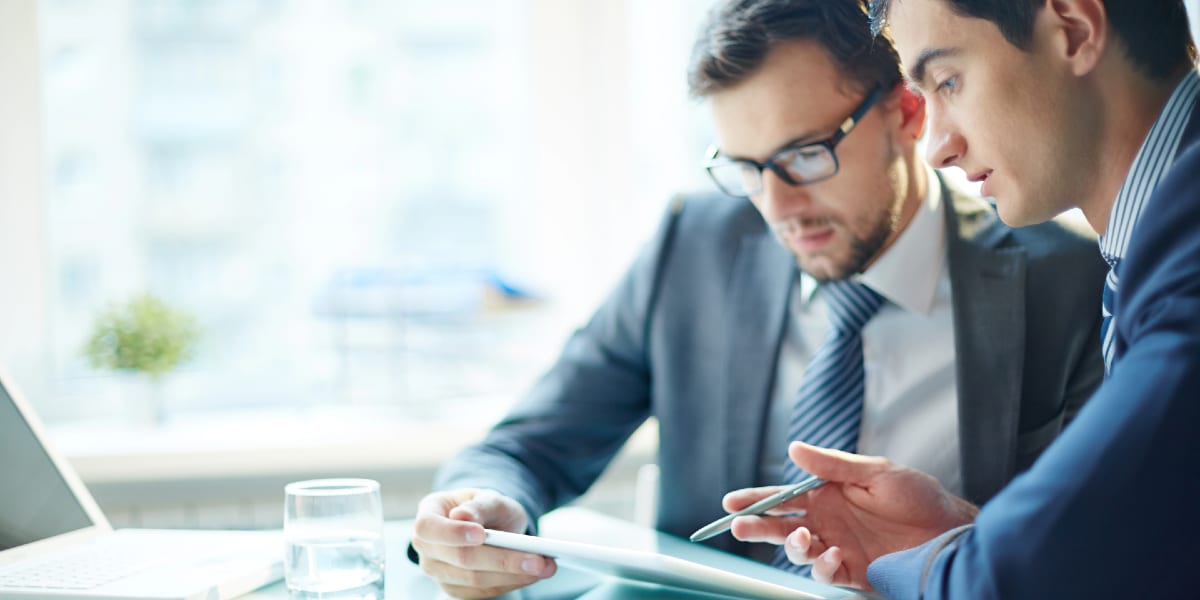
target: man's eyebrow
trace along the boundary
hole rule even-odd
[[[818,130],[814,130],[795,137],[778,146],[771,150],[766,158],[769,159],[783,150],[813,142],[816,142],[826,138],[821,137],[823,132]],[[756,159],[745,156],[734,155],[726,153],[722,150],[719,150],[720,154],[730,159],[737,160],[748,160],[752,162],[758,162]]]
[[[772,151],[772,155],[778,153],[786,149],[810,143],[819,141],[825,137],[823,131],[817,130],[812,130],[789,140]]]
[[[956,48],[927,48],[921,51],[912,67],[908,71],[910,81],[919,87],[921,87],[926,77],[926,73],[929,62],[936,59],[949,57],[959,54],[960,50]]]

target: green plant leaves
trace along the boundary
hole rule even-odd
[[[191,356],[199,339],[200,332],[197,322],[190,314],[172,307],[148,292],[121,304],[114,304],[98,315],[93,331],[84,347],[84,353],[93,367],[143,372],[154,378],[160,377]]]

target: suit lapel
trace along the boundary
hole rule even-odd
[[[725,466],[725,489],[736,489],[753,485],[757,475],[779,348],[786,322],[789,297],[797,270],[792,256],[771,235],[756,235],[743,238],[736,257],[729,290],[729,320],[726,324],[730,342],[726,347],[729,355],[724,364],[729,365],[727,395],[724,405],[726,428],[721,452],[728,462]]]
[[[958,400],[960,453],[964,492],[967,498],[976,501],[993,496],[1015,473],[1015,465],[1025,341],[1025,254],[1021,247],[1004,247],[1008,232],[992,209],[978,199],[959,196],[943,184],[947,215],[948,262],[952,290]]]
[[[1189,116],[1189,120],[1183,134],[1178,148],[1175,155],[1177,156],[1183,153],[1189,147],[1194,144],[1200,143],[1200,102],[1196,102]]]

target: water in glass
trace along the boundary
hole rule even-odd
[[[294,598],[357,598],[365,600],[384,597],[385,546],[382,533],[382,512],[377,483],[369,480],[342,480],[298,482],[287,486],[284,533],[287,545],[285,567],[287,585]]]
[[[289,586],[307,591],[326,592],[351,589],[374,584],[382,580],[384,573],[384,549],[382,536],[357,532],[317,532],[313,535],[288,538],[287,568]]]

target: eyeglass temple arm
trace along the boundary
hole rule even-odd
[[[834,146],[851,131],[877,101],[881,96],[883,92],[882,88],[876,87],[868,94],[855,112],[846,118],[839,127],[834,139],[830,140]]]

